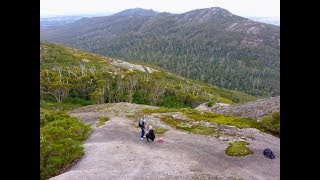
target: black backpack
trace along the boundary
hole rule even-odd
[[[267,157],[271,159],[274,159],[275,157],[275,156],[272,151],[268,148],[267,148],[265,149],[264,149],[263,153],[265,157]]]
[[[140,127],[144,127],[144,122],[140,120],[139,121],[138,126]],[[143,124],[140,123],[141,121],[142,123]]]
[[[141,127],[142,127],[141,122],[140,124],[140,120],[139,119],[138,126]]]

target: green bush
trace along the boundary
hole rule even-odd
[[[44,109],[50,110],[61,111],[67,111],[83,106],[93,104],[90,101],[84,100],[84,102],[77,104],[78,103],[68,102],[50,102],[42,100],[40,100],[40,107]]]
[[[252,152],[248,147],[245,146],[248,145],[249,145],[249,143],[244,141],[234,141],[236,142],[229,143],[229,145],[227,149],[225,151],[226,154],[230,156],[245,156],[251,154],[253,154],[253,150]]]
[[[187,107],[187,106],[180,102],[178,100],[176,96],[166,96],[166,98],[165,96],[161,105],[162,106],[166,107],[167,108],[180,108]]]
[[[91,131],[90,127],[77,120],[77,118],[70,116],[63,112],[54,112],[47,110],[41,109],[41,118],[42,126],[40,129],[40,179],[47,179],[51,177],[56,175],[61,170],[66,167],[84,154],[84,149],[82,145],[84,141],[88,136]]]
[[[140,104],[150,104],[150,102],[148,98],[147,99],[148,95],[146,92],[142,91],[135,91],[133,95],[133,103]]]
[[[56,102],[56,100],[53,95],[49,94],[44,94],[41,96],[41,100],[42,99],[48,102]]]
[[[63,98],[63,103],[67,103],[80,105],[83,106],[91,105],[94,103],[90,100],[86,100],[78,97],[71,98],[73,97],[69,97],[64,99]]]
[[[40,127],[42,127],[48,123],[49,122],[55,121],[56,120],[63,119],[69,117],[69,115],[65,114],[67,113],[61,111],[55,112],[48,110],[46,110],[42,108],[40,108]]]
[[[206,104],[207,107],[212,107],[214,104],[214,102],[209,102],[207,103]]]
[[[40,100],[40,107],[44,109],[48,109],[51,110],[54,108],[54,104],[52,102],[48,102],[44,100]]]
[[[276,133],[280,134],[280,112],[275,112],[270,115],[272,116],[264,116],[262,119],[262,123],[267,129]]]

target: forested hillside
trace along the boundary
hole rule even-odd
[[[131,102],[141,104],[146,104],[169,107],[195,107],[204,102],[221,102],[233,104],[248,101],[255,99],[253,96],[233,90],[229,90],[188,79],[173,74],[156,67],[151,67],[146,65],[132,64],[119,60],[88,53],[75,49],[47,42],[40,42],[40,94],[43,102],[54,102],[96,104],[112,102]]]
[[[254,21],[234,15],[224,9],[218,7],[195,10],[180,14],[158,13],[151,10],[137,9],[126,10],[110,16],[81,19],[73,23],[61,26],[51,27],[41,31],[41,38],[74,47],[91,52],[100,54],[133,62],[142,62],[155,65],[183,76],[218,86],[241,91],[260,96],[274,96],[280,94],[280,34],[279,27]],[[124,99],[124,97],[116,100]]]

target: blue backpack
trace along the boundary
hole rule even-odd
[[[265,157],[267,157],[271,159],[274,159],[275,157],[275,156],[272,151],[268,148],[267,148],[265,149],[264,149],[263,153]]]

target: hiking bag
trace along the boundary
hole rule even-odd
[[[140,127],[144,127],[144,124],[143,126],[144,122],[141,120],[139,120],[138,125]],[[141,124],[142,121],[143,124]]]
[[[139,119],[138,126],[141,127],[142,127],[141,122],[140,124],[140,120]]]
[[[275,157],[275,156],[272,151],[268,148],[266,148],[266,150],[265,148],[263,152],[264,156],[265,156],[271,159],[274,159]]]

